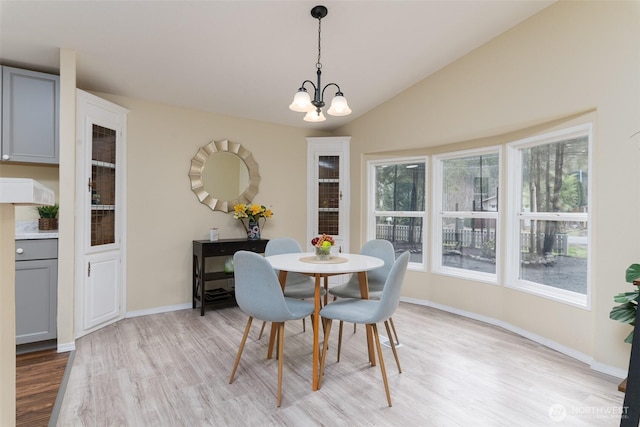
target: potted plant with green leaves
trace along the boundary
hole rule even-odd
[[[621,293],[614,296],[614,301],[621,304],[612,308],[609,315],[611,319],[634,326],[635,326],[638,301],[640,296],[640,286],[634,284],[635,280],[640,279],[640,264],[633,264],[627,268],[625,276],[627,282],[635,285],[635,290]],[[633,329],[624,340],[627,343],[631,343],[633,339]]]
[[[58,230],[58,220],[57,218],[58,214],[59,206],[56,202],[56,204],[48,206],[37,206],[36,209],[40,217],[38,222],[38,226],[39,230]]]
[[[635,329],[637,310],[640,297],[640,264],[632,264],[626,269],[625,276],[626,282],[634,284],[634,290],[620,293],[614,296],[614,301],[619,304],[611,309],[609,317],[614,320],[631,325]],[[625,338],[624,342],[631,344],[633,340],[634,329]],[[619,385],[618,389],[624,393],[626,390],[626,379]]]

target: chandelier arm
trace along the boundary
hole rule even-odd
[[[299,89],[298,89],[299,91],[304,89],[306,92],[306,89],[304,85],[307,83],[310,83],[313,87],[314,91],[314,95],[317,89],[315,84],[310,80],[305,80],[301,85]]]
[[[334,83],[329,83],[322,89],[322,93],[321,94],[323,100],[324,98],[324,91],[330,86],[336,86],[338,90],[338,91],[336,94],[336,96],[343,96],[343,94],[338,84]]]

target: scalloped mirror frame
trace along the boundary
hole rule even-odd
[[[211,209],[215,211],[229,212],[233,210],[233,206],[240,203],[247,204],[251,203],[259,189],[260,178],[258,164],[254,159],[251,152],[238,143],[231,142],[227,140],[214,141],[203,147],[201,147],[191,161],[191,166],[189,174],[192,190],[196,195],[201,203],[205,204]],[[206,162],[211,156],[218,152],[225,152],[234,154],[240,158],[248,168],[249,180],[248,186],[243,193],[239,195],[237,199],[229,200],[221,200],[208,193],[203,184],[203,173]]]

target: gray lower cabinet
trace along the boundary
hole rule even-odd
[[[1,162],[19,162],[59,164],[59,118],[60,84],[59,76],[50,74],[10,67],[2,65],[1,106],[2,131],[1,136]]]
[[[16,240],[16,276],[15,280],[16,292],[16,345],[25,344],[57,338],[57,239],[36,239],[34,240]]]

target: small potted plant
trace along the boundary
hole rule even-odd
[[[38,222],[38,226],[39,230],[58,230],[58,220],[57,218],[58,214],[59,206],[56,202],[56,204],[49,206],[37,206],[36,209],[40,217]]]

